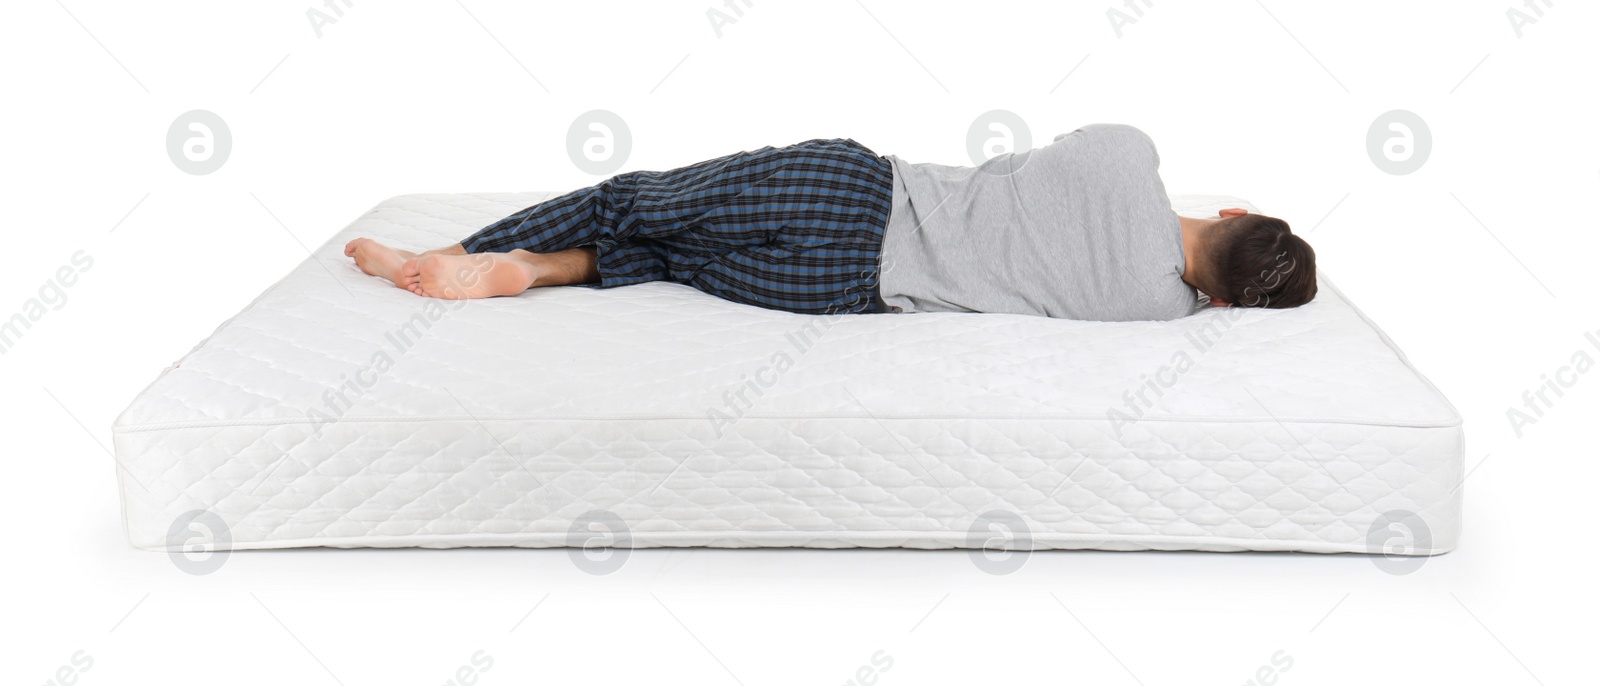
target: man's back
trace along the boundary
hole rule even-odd
[[[974,168],[909,162],[890,156],[894,169],[894,199],[884,245],[879,287],[885,303],[906,312],[949,311],[1003,312],[1100,321],[1171,320],[1193,313],[1197,303],[1197,291],[1182,280],[1185,264],[1180,226],[1158,173],[1159,157],[1151,139],[1133,126],[1097,123],[1057,137],[1052,144],[1033,150],[999,155]]]

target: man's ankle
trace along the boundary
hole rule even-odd
[[[463,255],[467,254],[465,248],[460,244],[455,244],[447,247],[431,250],[421,253],[424,255],[436,254],[441,255]]]
[[[551,285],[540,281],[548,281],[549,269],[550,265],[548,256],[523,249],[514,249],[505,254],[506,258],[528,266],[528,271],[532,276],[529,288]]]

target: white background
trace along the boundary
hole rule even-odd
[[[1593,3],[1557,2],[1537,17],[1520,2],[1158,2],[1139,17],[1120,2],[758,1],[740,16],[713,2],[357,2],[316,35],[303,2],[145,4],[79,0],[9,2],[0,40],[7,268],[0,269],[0,318],[18,312],[78,249],[94,260],[66,295],[0,357],[6,444],[0,506],[7,537],[0,666],[8,683],[48,684],[76,653],[93,661],[76,683],[446,684],[481,649],[495,661],[476,683],[845,684],[880,651],[894,662],[876,684],[1043,682],[1126,684],[1249,683],[1279,650],[1294,661],[1275,683],[1567,683],[1593,670],[1593,510],[1600,373],[1587,373],[1518,438],[1505,412],[1581,350],[1600,360],[1583,332],[1600,332],[1593,202],[1600,190],[1597,11]],[[1463,412],[1468,440],[1465,532],[1459,549],[1398,577],[1358,555],[1038,553],[1010,577],[981,574],[963,552],[638,550],[615,575],[583,574],[562,550],[304,551],[234,554],[211,576],[184,575],[163,554],[131,550],[122,538],[109,442],[111,420],[150,380],[361,212],[401,192],[568,190],[597,182],[567,158],[565,133],[577,114],[599,107],[623,116],[635,139],[624,170],[673,167],[731,151],[841,136],[911,160],[966,164],[966,129],[981,112],[1006,108],[1028,121],[1036,145],[1091,121],[1133,123],[1157,140],[1169,192],[1236,194],[1287,220],[1318,249],[1319,262]],[[217,173],[183,174],[165,152],[168,125],[192,108],[217,112],[232,130],[233,153]],[[1431,157],[1415,174],[1387,175],[1368,158],[1365,132],[1380,113],[1415,111],[1433,132]],[[1515,7],[1535,16],[1518,37],[1506,13]],[[1106,13],[1115,7],[1137,18],[1116,34]],[[716,34],[706,12],[715,7],[737,18]]]

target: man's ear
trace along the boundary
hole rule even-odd
[[[1219,217],[1224,218],[1229,218],[1248,214],[1248,211],[1240,208],[1228,208],[1219,211]]]
[[[1215,296],[1210,296],[1210,303],[1212,307],[1229,307],[1231,304],[1227,301]]]

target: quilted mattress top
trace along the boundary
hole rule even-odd
[[[702,419],[709,431],[741,418],[913,417],[1067,419],[1111,422],[1119,431],[1145,421],[1277,421],[1419,426],[1459,426],[1457,411],[1325,277],[1315,301],[1294,310],[1211,309],[1174,322],[1080,322],[1016,315],[946,314],[803,316],[733,304],[679,285],[660,283],[606,290],[579,288],[534,289],[518,297],[452,302],[421,298],[359,271],[341,250],[351,238],[369,235],[414,251],[440,247],[548,196],[541,193],[407,195],[391,198],[363,215],[160,376],[116,419],[116,433],[183,427],[294,423],[426,421],[436,419],[604,420],[610,418]],[[1245,202],[1220,196],[1176,196],[1174,208],[1196,216]]]

